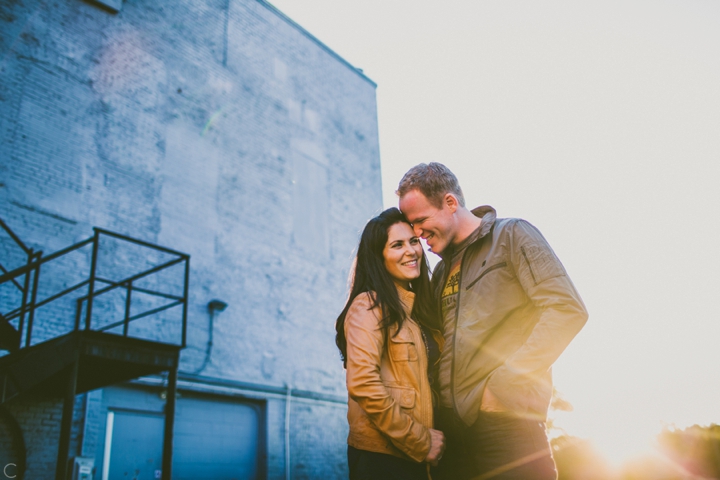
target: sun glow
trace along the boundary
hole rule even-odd
[[[661,425],[649,424],[619,417],[590,425],[584,425],[576,422],[572,412],[553,412],[553,422],[560,430],[568,435],[582,439],[588,440],[591,445],[610,467],[616,469],[633,460],[657,454],[656,443],[655,439],[661,429]]]
[[[591,440],[601,454],[607,461],[611,467],[618,468],[635,459],[643,458],[658,453],[654,447],[654,437],[658,432],[653,432],[638,430],[618,430],[613,433],[609,433],[596,439]]]

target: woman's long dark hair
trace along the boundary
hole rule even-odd
[[[347,345],[344,328],[346,315],[355,297],[366,292],[371,292],[373,302],[372,308],[379,306],[383,316],[379,325],[386,337],[391,326],[396,325],[398,333],[406,316],[393,279],[386,268],[383,253],[388,237],[389,228],[398,223],[409,223],[398,209],[393,207],[386,210],[368,222],[361,236],[354,268],[351,274],[351,290],[346,305],[336,321],[336,343],[340,351],[344,366],[347,367]],[[432,297],[427,260],[423,251],[422,258],[418,259],[420,266],[420,277],[411,281],[412,289],[415,294],[415,299],[411,316],[415,321],[437,330],[439,326]]]

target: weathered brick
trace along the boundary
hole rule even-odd
[[[292,388],[345,396],[344,376],[334,342],[334,321],[343,304],[351,258],[363,223],[382,208],[375,84],[258,0],[141,0],[125,3],[116,15],[84,2],[11,1],[0,4],[0,215],[30,247],[51,253],[90,236],[95,225],[192,254],[187,348],[183,351],[181,369],[191,372],[202,366],[209,337],[207,302],[218,297],[230,305],[215,317],[212,355],[202,374],[210,377]],[[347,429],[343,404],[298,400],[291,409],[291,471],[294,478],[341,478],[345,476],[344,443]],[[26,479],[53,477],[61,408],[59,400],[20,399],[11,406],[26,432],[30,465]],[[85,422],[84,396],[77,397],[71,454],[94,456],[99,466],[104,443],[100,393],[90,395]],[[89,272],[90,252],[88,247],[44,268],[40,288],[41,297],[73,284]],[[284,478],[284,400],[270,396],[267,405],[268,478]],[[35,343],[71,330],[76,307],[72,299],[47,305],[36,312]],[[122,276],[161,261],[161,257],[108,244],[101,266],[108,275]],[[170,312],[138,322],[133,333],[160,340],[176,332],[177,317]],[[124,309],[122,294],[97,299],[93,319],[100,324],[119,319]],[[180,291],[182,279],[170,273],[147,280],[147,287]],[[24,258],[0,237],[1,261],[20,266]],[[18,299],[0,288],[0,310]],[[155,306],[153,299],[138,297],[137,309]]]

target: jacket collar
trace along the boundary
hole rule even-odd
[[[399,297],[404,309],[405,313],[409,317],[412,311],[413,305],[414,305],[415,293],[407,290],[401,287],[396,285]]]
[[[460,252],[472,244],[486,236],[492,229],[496,221],[496,211],[493,207],[486,205],[470,210],[474,215],[482,219],[481,225],[459,244],[455,246],[451,246],[439,256],[443,259],[451,259],[458,252]]]
[[[476,216],[482,219],[482,223],[479,229],[479,236],[474,240],[476,240],[485,236],[490,232],[495,223],[496,219],[496,211],[493,207],[486,205],[480,206],[470,211]]]

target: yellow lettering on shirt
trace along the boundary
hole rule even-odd
[[[458,289],[460,277],[460,262],[456,262],[453,266],[451,270],[441,296],[441,299],[458,293]]]

